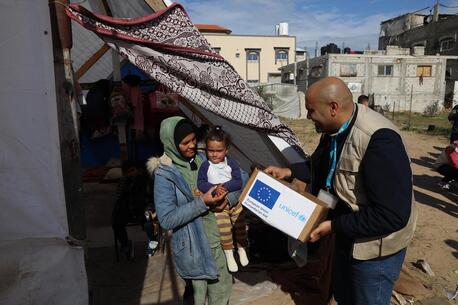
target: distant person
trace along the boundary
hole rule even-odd
[[[458,140],[458,104],[455,106],[454,106],[452,110],[448,116],[448,120],[453,123],[452,128],[450,140],[450,143],[452,143],[456,140]]]
[[[437,171],[444,176],[438,184],[443,190],[451,190],[452,183],[458,180],[458,140],[456,140],[446,147],[438,159],[436,166]]]
[[[358,104],[361,104],[367,107],[369,107],[369,99],[367,95],[360,95],[358,98]]]
[[[218,126],[208,133],[206,139],[206,150],[208,160],[203,162],[199,170],[198,176],[197,187],[203,194],[216,185],[215,194],[230,192],[226,198],[226,204],[223,210],[215,213],[216,219],[220,234],[221,244],[225,254],[229,271],[234,272],[238,272],[238,267],[233,255],[234,245],[234,238],[241,266],[246,266],[249,262],[245,249],[247,245],[247,239],[246,224],[244,220],[243,208],[241,202],[237,199],[240,197],[243,184],[241,172],[239,165],[235,160],[227,157],[227,154],[230,142],[229,135]]]
[[[270,166],[264,170],[279,179],[303,176],[301,180],[309,183],[311,193],[331,204],[335,204],[335,209],[331,210],[327,220],[323,221],[310,235],[310,241],[315,242],[333,233],[335,234],[333,293],[338,305],[389,305],[394,284],[399,276],[408,245],[414,234],[416,219],[415,200],[413,195],[412,174],[409,159],[399,131],[390,121],[367,107],[353,103],[352,94],[344,82],[336,77],[327,77],[311,85],[306,93],[307,118],[314,122],[316,130],[322,134],[319,144],[304,168],[299,172],[292,168],[281,168]]]

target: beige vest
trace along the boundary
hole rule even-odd
[[[371,110],[364,106],[358,105],[358,110],[357,117],[353,126],[345,142],[338,162],[336,168],[336,172],[334,178],[334,188],[338,197],[348,203],[353,211],[358,211],[361,207],[369,205],[364,187],[363,178],[359,170],[371,137],[376,131],[383,128],[387,128],[391,129],[399,134],[397,127],[384,117],[376,112]],[[414,194],[412,194],[411,213],[409,220],[406,226],[398,231],[388,235],[361,239],[356,239],[353,248],[353,258],[360,260],[366,260],[393,254],[406,247],[412,239],[416,224],[417,215],[415,204]]]

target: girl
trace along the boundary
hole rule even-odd
[[[209,132],[206,139],[206,148],[208,161],[203,162],[199,170],[197,186],[200,191],[204,193],[215,187],[215,195],[219,196],[225,193],[229,192],[224,209],[215,214],[221,238],[221,242],[226,258],[229,271],[234,272],[238,272],[238,267],[233,255],[234,244],[233,239],[234,234],[235,240],[241,265],[245,266],[249,263],[245,249],[247,245],[247,239],[246,224],[242,213],[243,209],[241,204],[238,200],[243,185],[240,168],[236,161],[227,157],[228,148],[230,143],[228,135],[218,126]]]

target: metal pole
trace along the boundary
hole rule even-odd
[[[306,75],[305,80],[305,91],[308,87],[309,81],[309,56],[308,52],[304,53],[306,54],[306,67],[305,71]]]
[[[392,118],[393,123],[394,122],[395,114],[395,110],[396,102],[394,101],[393,105]]]
[[[409,109],[408,126],[409,131],[411,127],[411,117],[412,109],[413,93],[413,83],[411,86],[411,94],[410,105]]]

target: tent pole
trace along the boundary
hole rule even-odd
[[[103,44],[101,48],[94,53],[87,61],[82,64],[75,74],[76,79],[78,80],[96,63],[110,48],[107,44]]]
[[[79,139],[76,124],[76,101],[74,91],[74,81],[73,72],[71,64],[70,51],[72,44],[72,36],[70,19],[66,16],[64,5],[68,5],[69,0],[61,0],[57,1],[49,0],[49,5],[52,33],[55,81],[59,136],[64,192],[67,216],[69,235],[75,239],[84,240],[86,239],[85,209],[80,200],[82,185],[80,160]]]
[[[165,5],[163,0],[145,0],[146,4],[155,12],[159,11],[160,10],[164,9],[168,6]]]

